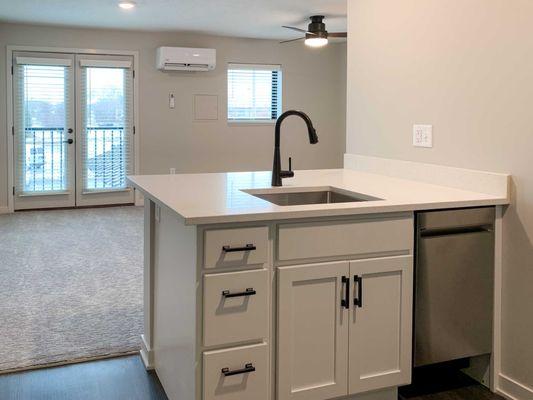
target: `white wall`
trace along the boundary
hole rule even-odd
[[[6,117],[6,45],[14,45],[125,50],[138,50],[140,54],[140,69],[137,73],[140,91],[140,158],[141,172],[145,174],[167,173],[172,166],[179,172],[204,172],[272,169],[274,125],[229,126],[226,120],[226,64],[230,62],[283,64],[283,109],[296,108],[308,112],[314,123],[320,139],[319,145],[309,146],[304,122],[289,118],[283,128],[282,149],[284,160],[292,154],[294,169],[327,168],[341,167],[345,140],[345,88],[346,44],[335,44],[319,50],[306,47],[301,42],[281,45],[276,41],[220,37],[183,33],[157,33],[63,28],[0,23],[0,208],[7,206],[7,154]],[[155,50],[162,45],[193,47],[211,47],[217,49],[217,69],[208,73],[163,73],[155,69]],[[192,115],[194,94],[214,94],[219,96],[219,120],[214,122],[195,122]],[[175,92],[176,108],[172,111],[168,107],[168,92]]]
[[[514,176],[514,204],[506,210],[504,218],[504,255],[502,373],[533,389],[533,87],[533,2],[526,0],[349,0],[348,5],[349,34],[348,57],[347,152],[375,156],[510,173]],[[412,127],[414,123],[434,124],[434,147],[430,149],[412,148]]]

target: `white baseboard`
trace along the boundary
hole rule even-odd
[[[10,213],[9,208],[7,207],[0,207],[0,214],[5,214]]]
[[[511,400],[533,400],[533,388],[527,386],[503,374],[499,374],[499,383],[497,393]]]
[[[506,174],[467,169],[440,165],[423,163],[401,160],[367,156],[355,154],[350,154],[346,153],[344,156],[344,168],[365,172],[412,180],[444,186],[452,187],[458,189],[490,194],[500,197],[510,198],[510,175]]]
[[[154,369],[154,362],[153,358],[154,354],[153,349],[150,348],[146,342],[145,337],[144,335],[141,335],[141,348],[140,352],[141,358],[146,369],[150,370]]]

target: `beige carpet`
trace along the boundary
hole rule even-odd
[[[20,212],[0,216],[0,371],[139,350],[143,323],[142,294],[143,210],[137,207],[115,207],[109,208],[52,211]]]

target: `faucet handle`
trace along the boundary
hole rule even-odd
[[[280,173],[279,172],[281,178],[287,178],[294,177],[294,173],[292,170],[292,159],[293,158],[289,157],[288,162],[289,162],[289,166],[288,170],[281,170]]]

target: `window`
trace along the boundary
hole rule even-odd
[[[282,73],[280,65],[261,65],[239,64],[228,64],[228,121],[243,122],[249,121],[252,122],[275,121],[281,113],[282,82]]]

